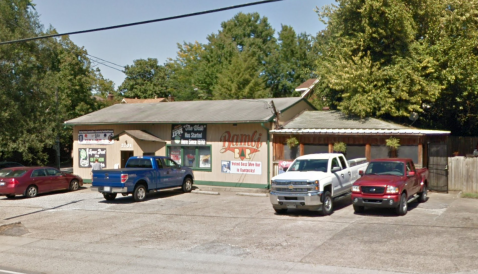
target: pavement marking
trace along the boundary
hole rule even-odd
[[[236,193],[236,195],[243,196],[261,197],[268,197],[268,194],[262,193]]]
[[[15,274],[26,274],[22,272],[9,271],[7,270],[0,269],[0,273]]]
[[[219,192],[207,191],[193,190],[192,193],[200,194],[215,195],[219,195]]]

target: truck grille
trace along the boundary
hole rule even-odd
[[[383,187],[376,187],[366,186],[362,186],[361,189],[362,193],[377,194],[383,194],[385,190],[385,188]]]

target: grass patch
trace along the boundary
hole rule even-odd
[[[478,193],[462,193],[461,197],[464,198],[469,198],[478,199]]]

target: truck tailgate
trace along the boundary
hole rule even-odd
[[[123,187],[124,185],[121,181],[121,174],[126,174],[119,170],[101,170],[97,171],[93,171],[93,175],[92,186],[104,186],[119,187]]]

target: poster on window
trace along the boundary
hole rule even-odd
[[[99,144],[106,145],[110,144],[114,144],[114,140],[111,138],[115,135],[113,130],[80,130],[78,136],[78,143],[81,145],[87,145],[92,144],[94,145]]]
[[[262,163],[260,162],[235,161],[234,161],[221,161],[221,173],[244,174],[261,175],[262,173]]]
[[[206,145],[207,128],[207,124],[172,124],[172,131],[171,137],[172,145]]]
[[[286,172],[287,170],[293,162],[294,161],[279,161],[278,166],[278,174],[280,174]]]
[[[170,151],[170,158],[178,164],[181,165],[181,150],[178,146],[178,148],[172,147]]]
[[[96,148],[79,148],[79,167],[82,168],[91,168],[93,163],[95,162],[95,159],[98,159],[98,162],[101,164],[102,168],[106,168],[106,149]]]
[[[200,159],[199,166],[201,168],[210,168],[211,164],[210,166],[210,155],[200,155]]]

